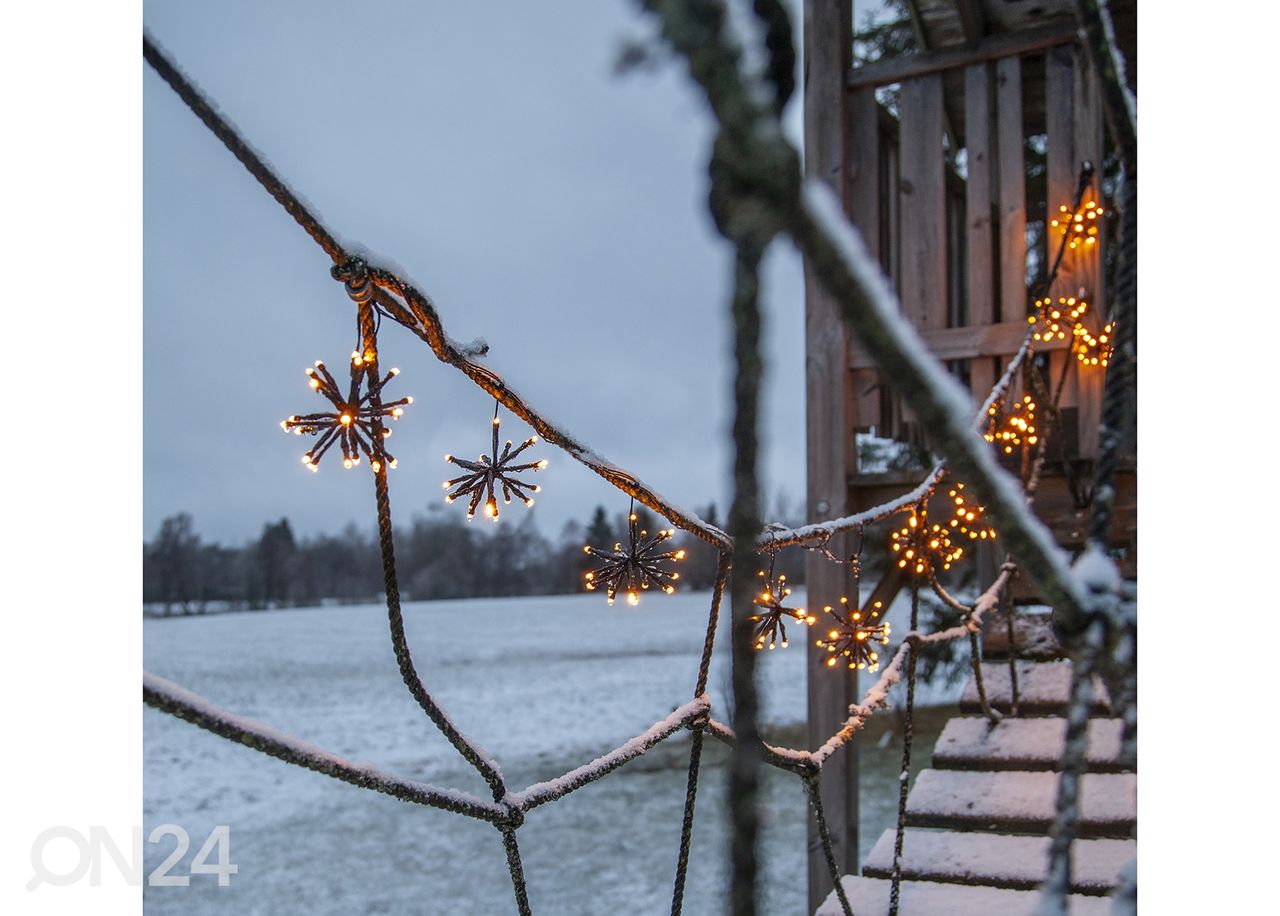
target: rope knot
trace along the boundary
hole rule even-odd
[[[364,260],[356,256],[340,264],[335,264],[331,269],[331,276],[336,280],[343,283],[350,298],[358,304],[365,304],[372,300],[374,292],[374,285],[370,282],[368,266]]]

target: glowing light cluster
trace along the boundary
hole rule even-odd
[[[519,473],[540,471],[549,464],[545,459],[518,464],[513,462],[519,455],[538,441],[536,436],[530,437],[517,446],[509,439],[499,454],[500,422],[495,409],[492,425],[491,455],[480,455],[475,462],[445,454],[445,460],[468,472],[444,482],[442,487],[448,491],[444,501],[450,504],[460,497],[470,496],[467,518],[472,519],[483,498],[485,516],[497,523],[499,516],[497,493],[500,486],[504,504],[510,504],[513,495],[531,507],[535,503],[529,494],[540,492],[541,488],[514,476]]]
[[[964,491],[964,483],[957,483],[948,493],[954,507],[953,514],[947,525],[960,537],[966,537],[971,540],[995,540],[996,530],[984,524],[985,507],[970,501]],[[961,548],[957,547],[957,554],[962,553]]]
[[[1088,248],[1096,244],[1098,237],[1098,220],[1106,211],[1091,198],[1083,203],[1079,212],[1074,213],[1066,204],[1059,207],[1058,216],[1050,221],[1050,227],[1067,237],[1067,247],[1072,250],[1082,247]]]
[[[1085,365],[1106,367],[1113,353],[1114,347],[1113,339],[1114,321],[1106,323],[1100,332],[1095,335],[1082,325],[1077,325],[1073,332],[1072,351],[1080,362]]]
[[[822,609],[837,622],[825,638],[815,641],[818,647],[827,649],[829,656],[826,661],[827,667],[835,667],[841,659],[847,659],[848,669],[865,670],[874,673],[880,669],[879,656],[874,647],[888,645],[891,628],[888,622],[878,622],[883,609],[882,602],[876,601],[867,609],[849,611],[847,597],[840,597],[840,611],[828,605]]]
[[[660,530],[651,537],[645,529],[638,530],[638,516],[633,512],[629,515],[628,543],[625,549],[621,543],[615,543],[612,551],[587,545],[584,552],[603,561],[601,566],[585,574],[585,589],[605,588],[608,604],[612,605],[619,591],[624,592],[629,605],[639,604],[640,592],[655,587],[667,594],[673,594],[680,573],[667,569],[666,564],[670,561],[684,560],[685,550],[664,551],[659,548],[675,534],[675,529]]]
[[[766,648],[772,650],[780,644],[785,649],[789,644],[786,633],[784,618],[790,617],[802,625],[811,626],[817,619],[801,607],[788,607],[783,604],[792,591],[786,584],[786,574],[774,576],[773,560],[771,556],[768,572],[761,570],[758,574],[764,581],[764,588],[752,602],[763,610],[749,618],[756,624],[753,631],[753,647],[758,650]]]
[[[1036,314],[1029,316],[1027,321],[1032,325],[1041,325],[1032,332],[1033,341],[1046,342],[1054,340],[1065,340],[1088,310],[1089,305],[1084,296],[1056,297],[1046,296],[1035,301]]]
[[[927,507],[920,506],[912,509],[905,526],[892,534],[891,549],[897,556],[897,566],[920,576],[931,570],[948,570],[952,564],[962,558],[964,553],[963,547],[952,542],[950,527],[928,521]]]
[[[1037,406],[1030,395],[1025,395],[1020,401],[1016,401],[1007,410],[998,402],[992,405],[988,412],[989,420],[988,430],[984,435],[985,440],[993,443],[1005,454],[1012,454],[1015,448],[1026,445],[1035,445],[1039,440],[1035,424]]]
[[[386,451],[384,442],[391,434],[391,429],[380,424],[383,419],[397,420],[413,399],[408,397],[385,403],[380,401],[381,390],[400,370],[393,368],[379,381],[374,373],[374,353],[352,352],[349,389],[345,396],[336,380],[320,360],[306,370],[311,388],[319,393],[333,405],[335,411],[291,416],[280,423],[283,430],[299,435],[320,435],[319,441],[303,455],[302,462],[314,472],[321,457],[337,442],[343,454],[343,466],[348,469],[360,463],[361,454],[369,459],[371,469],[377,474],[384,466],[396,468],[396,460]]]

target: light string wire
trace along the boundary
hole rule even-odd
[[[457,367],[551,442],[604,477],[608,482],[719,549],[719,571],[695,699],[627,744],[580,769],[570,789],[534,787],[522,793],[505,792],[492,806],[446,789],[417,794],[391,781],[375,787],[405,799],[494,822],[503,833],[521,913],[528,909],[514,836],[524,811],[594,781],[682,728],[692,728],[698,752],[703,731],[738,747],[735,732],[710,718],[704,690],[716,615],[728,568],[726,560],[733,544],[724,532],[669,504],[630,474],[609,463],[542,418],[497,376],[471,359],[486,352],[483,344],[463,345],[448,338],[430,299],[385,268],[369,267],[377,316],[384,314],[418,334],[441,360]],[[335,278],[358,271],[363,265],[346,252],[292,192],[273,173],[184,76],[144,36],[144,57],[246,168],[335,262]],[[852,706],[847,723],[815,752],[772,747],[757,739],[761,762],[811,778],[830,756],[846,744],[876,708],[883,708],[887,687],[898,679],[908,643],[937,643],[966,636],[980,628],[983,613],[995,604],[1014,570],[1007,562],[998,578],[976,603],[965,624],[925,636],[912,632],[860,706]],[[183,689],[148,675],[144,687],[145,702],[234,740],[258,744],[270,754],[279,734],[220,710]],[[820,541],[823,548],[832,534],[890,516],[936,488],[946,470],[941,462],[917,490],[867,512],[790,532],[768,531],[760,537],[775,546]],[[273,755],[356,784],[369,782],[365,770],[313,748],[302,753],[295,748]],[[691,754],[691,775],[677,885],[682,890],[698,765],[695,752]],[[1047,567],[1056,592],[1074,599],[1080,592],[1058,564],[1032,553],[1042,574]],[[664,20],[664,33],[685,56],[696,56],[692,48],[670,33],[671,22],[679,22],[682,11],[667,3],[650,3]],[[807,211],[799,226],[784,226],[803,247],[825,241]],[[987,400],[993,403],[1031,350],[1027,340]],[[487,755],[466,743],[474,765],[484,773]],[[495,764],[485,777],[495,791],[502,781]],[[723,49],[727,40],[717,26],[711,38],[716,49]],[[734,56],[730,93],[742,89]],[[704,11],[721,3],[690,4]],[[821,259],[828,273],[834,272],[828,258]],[[706,87],[695,66],[695,78]],[[847,309],[845,317],[857,326]]]

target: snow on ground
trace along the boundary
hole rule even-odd
[[[231,827],[231,860],[240,867],[227,889],[210,876],[193,875],[190,887],[147,887],[146,912],[158,914],[415,912],[488,915],[514,911],[499,835],[491,826],[452,814],[413,806],[280,763],[153,710],[144,712],[146,832],[165,822],[184,826],[193,847],[172,874],[185,874],[195,851],[216,823]],[[619,745],[691,698],[707,616],[707,593],[646,596],[636,609],[591,595],[414,603],[405,606],[406,629],[421,676],[461,729],[496,756],[513,790],[554,777]],[[487,796],[487,789],[426,720],[400,682],[381,604],[145,621],[145,666],[232,711],[264,722],[337,753],[402,775]],[[532,813],[519,834],[535,913],[661,912],[668,906],[683,796],[688,737],[682,733],[601,781]],[[765,818],[767,912],[804,910],[805,800],[798,779],[769,771]],[[686,913],[716,912],[724,879],[723,772],[713,762],[703,772]],[[776,730],[802,722],[806,711],[802,642],[794,636],[791,648],[767,653],[760,666],[765,719]],[[722,625],[710,681],[715,715],[727,720],[727,631]],[[868,849],[892,812],[888,789],[864,805],[863,844]],[[896,752],[869,747],[862,755],[877,757],[866,778],[889,780]],[[146,847],[148,874],[169,854],[173,841]],[[900,601],[893,609],[895,632],[905,632]]]

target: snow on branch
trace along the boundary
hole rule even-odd
[[[438,808],[497,824],[509,819],[510,814],[505,806],[483,800],[466,792],[438,787],[389,774],[368,763],[354,763],[310,743],[261,723],[230,713],[196,694],[168,680],[150,673],[143,673],[143,697],[146,704],[220,736],[291,764],[315,771],[358,787],[375,790],[407,802]]]
[[[534,784],[519,792],[509,793],[505,801],[516,810],[527,811],[546,803],[557,800],[573,791],[599,779],[633,759],[640,756],[696,719],[707,714],[712,706],[709,697],[704,694],[680,707],[645,731],[606,754],[555,779]]]

